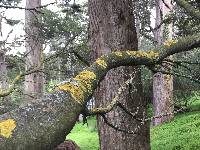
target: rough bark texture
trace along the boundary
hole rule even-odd
[[[167,75],[160,73],[155,73],[153,77],[153,115],[156,116],[166,113],[166,112],[171,113],[172,113],[174,109],[173,104],[173,78],[171,75]],[[162,21],[162,16],[169,14],[169,8],[168,8],[163,4],[162,0],[156,0],[156,26],[158,26]],[[160,27],[160,28],[156,30],[155,35],[155,39],[157,42],[157,44],[158,46],[162,44],[163,42],[163,26]],[[164,122],[170,121],[173,117],[173,115],[167,115],[169,116],[159,117],[161,118],[156,118],[152,121],[153,125],[158,125],[163,123]],[[172,25],[171,23],[167,26],[168,34],[168,39],[172,39]],[[166,5],[172,9],[172,7],[171,0],[167,0],[166,2],[165,0]]]
[[[26,70],[36,67],[40,65],[42,60],[42,39],[40,33],[40,18],[38,12],[33,10],[32,11],[28,10],[26,10],[25,13],[25,23],[26,41],[26,45],[25,43],[26,49]],[[39,97],[42,95],[43,91],[43,81],[44,83],[43,73],[39,72],[35,73],[33,73],[29,75],[25,76],[25,92],[26,94],[34,96]],[[41,0],[26,0],[26,7],[29,8],[33,8],[37,7],[41,5]],[[32,97],[30,97],[25,98],[28,99]]]
[[[89,15],[90,19],[89,28],[89,45],[93,52],[93,59],[95,59],[114,50],[123,50],[127,49],[132,50],[137,50],[137,38],[134,20],[132,1],[130,0],[114,0],[110,1],[106,0],[89,0]],[[104,79],[97,90],[95,96],[95,100],[97,107],[106,106],[112,100],[121,84],[125,82],[129,78],[129,74],[133,74],[134,78],[133,82],[127,90],[123,92],[121,96],[120,101],[126,106],[129,111],[134,112],[136,111],[137,107],[139,107],[139,112],[138,116],[143,117],[141,116],[145,110],[146,102],[142,98],[142,87],[140,79],[140,70],[133,67],[119,67],[121,68],[114,69],[109,72]],[[105,124],[101,117],[98,117],[98,124],[100,140],[100,148],[103,150],[121,150],[123,149],[146,150],[150,149],[149,128],[147,124],[141,127],[136,135],[132,135],[121,132],[118,132]],[[118,109],[114,111],[105,116],[114,124],[121,128],[131,131],[135,130],[135,129],[140,124],[133,119],[124,112]]]
[[[11,137],[5,136],[6,134],[0,138],[0,149],[5,150],[50,150],[54,148],[58,144],[64,141],[67,133],[69,133],[75,123],[79,113],[81,112],[81,108],[79,104],[73,100],[70,100],[70,96],[62,92],[58,92],[53,95],[49,95],[41,99],[34,103],[25,106],[0,116],[0,120],[5,121],[3,120],[9,121],[7,120],[12,119],[7,125],[8,130],[10,125],[15,126],[16,127]],[[3,134],[2,123],[1,125],[1,134]]]

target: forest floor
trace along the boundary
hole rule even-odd
[[[200,150],[200,111],[196,111],[200,109],[200,101],[191,104],[190,107],[194,111],[185,113],[177,114],[172,122],[163,124],[163,125],[158,126],[154,127],[151,127],[151,149],[154,150]],[[67,139],[71,139],[73,140],[80,146],[81,150],[98,150],[99,148],[99,144],[98,135],[96,127],[96,122],[95,118],[89,118],[88,121],[88,127],[86,124],[82,126],[82,123],[77,123],[70,134],[67,137]]]

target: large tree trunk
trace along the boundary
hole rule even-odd
[[[160,73],[155,73],[153,79],[153,114],[154,116],[158,116],[161,115],[161,117],[157,118],[156,118],[152,121],[153,125],[158,125],[168,121],[172,120],[173,116],[174,105],[173,102],[173,78],[171,75],[167,75]],[[171,0],[165,0],[165,3],[167,4],[163,4],[162,0],[156,0],[156,26],[158,26],[161,24],[162,20],[162,16],[167,16],[165,15],[169,14],[169,8],[172,9],[172,7]],[[157,44],[158,46],[162,44],[163,42],[163,26],[162,26],[156,30],[155,35],[155,41],[157,41]],[[171,22],[168,26],[167,24],[168,39],[171,40],[172,38],[172,24]],[[163,115],[162,117],[162,114],[166,114],[164,113],[168,113],[172,115],[165,116]],[[164,66],[169,68],[171,67],[163,64]],[[168,9],[166,6],[166,5],[169,7]]]
[[[114,50],[119,50],[121,51],[126,49],[131,50],[137,50],[138,46],[137,37],[134,20],[132,0],[114,0],[110,1],[106,0],[89,0],[89,45],[93,52],[93,58],[95,59]],[[127,134],[122,132],[118,132],[114,129],[105,124],[102,118],[98,116],[98,125],[100,140],[100,148],[103,150],[121,150],[123,149],[146,150],[150,149],[149,130],[148,124],[142,125],[138,122],[129,116],[123,111],[119,109],[117,109],[105,116],[113,123],[113,124],[128,131],[133,131],[140,126],[139,131],[135,135]],[[121,67],[116,69],[111,70],[106,76],[100,85],[95,95],[95,101],[98,107],[105,106],[110,103],[113,97],[117,94],[117,89],[131,76],[128,74],[133,74],[133,82],[121,96],[120,100],[127,108],[132,113],[136,112],[137,107],[139,107],[139,111],[138,115],[142,118],[143,112],[145,112],[146,106],[146,102],[142,98],[142,86],[140,76],[140,69],[132,67]]]
[[[42,39],[40,29],[40,18],[38,12],[34,10],[26,10],[25,13],[25,23],[26,41],[26,45],[25,43],[26,49],[26,70],[28,70],[30,69],[38,66],[41,65],[42,57]],[[37,73],[33,73],[25,77],[25,94],[27,95],[31,95],[26,99],[31,99],[32,95],[34,97],[39,97],[41,96],[43,92],[43,88],[44,80],[43,73],[39,72]],[[34,8],[41,6],[41,0],[26,0],[26,8]],[[39,10],[38,8],[36,9]]]

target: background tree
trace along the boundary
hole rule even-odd
[[[156,116],[162,114],[166,112],[172,113],[173,111],[173,104],[174,106],[173,97],[173,77],[170,75],[162,74],[161,72],[157,72],[159,73],[154,74],[153,81],[153,112],[154,116]],[[170,0],[166,0],[164,4],[162,0],[156,0],[155,6],[156,8],[156,22],[155,26],[156,28],[154,36],[156,43],[157,41],[157,45],[161,45],[166,39],[171,40],[172,40],[172,23],[167,23],[166,26],[162,25],[161,25],[164,19],[165,18],[170,16],[169,12],[172,12],[172,3]],[[173,118],[173,115],[169,115],[159,118],[155,118],[153,121],[153,125],[158,125],[164,122],[169,121]],[[169,67],[169,65],[165,64],[163,64],[163,68]]]
[[[42,59],[43,51],[41,34],[40,30],[40,26],[41,18],[39,17],[39,13],[40,9],[36,7],[40,7],[41,5],[41,0],[26,0],[26,8],[37,8],[34,10],[26,10],[25,13],[25,19],[26,23],[25,23],[26,43],[26,70],[30,70],[30,69],[40,65],[42,64]],[[26,76],[25,77],[25,89],[24,89],[26,94],[38,97],[42,95],[43,93],[44,76],[43,73],[39,72],[35,73],[33,73]],[[30,99],[32,98],[30,97],[29,97]]]

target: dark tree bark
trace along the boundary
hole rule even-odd
[[[131,0],[114,0],[110,1],[106,0],[89,0],[89,45],[93,52],[93,59],[97,59],[97,58],[114,50],[118,50],[121,51],[126,49],[133,50],[138,50],[138,45],[137,36],[135,27],[133,11],[133,5]],[[146,103],[142,97],[142,86],[140,76],[140,69],[132,67],[119,67],[121,68],[114,69],[109,72],[104,79],[97,90],[95,96],[95,101],[98,107],[107,106],[105,105],[109,104],[117,92],[117,90],[130,76],[130,74],[133,74],[133,83],[129,87],[121,96],[120,101],[126,106],[129,111],[134,112],[136,111],[137,107],[139,107],[139,111],[138,116],[142,117],[142,115],[145,115]],[[146,150],[150,149],[149,131],[149,127],[147,123],[141,126],[138,132],[140,134],[132,135],[122,132],[118,132],[114,129],[105,124],[101,117],[98,117],[98,125],[100,140],[100,148],[103,150],[119,150],[123,149]],[[109,121],[121,128],[126,129],[129,131],[134,131],[140,123],[135,120],[129,116],[123,111],[117,108],[116,110],[106,115]]]
[[[41,65],[42,61],[42,41],[40,29],[40,18],[38,12],[35,10],[26,10],[25,13],[25,23],[26,41],[26,45],[25,43],[26,51],[26,70],[28,70],[37,66]],[[35,73],[33,73],[29,75],[25,76],[25,89],[24,87],[25,93],[26,95],[30,95],[34,97],[40,97],[43,93],[43,88],[44,80],[43,73],[39,72]],[[26,7],[29,8],[35,8],[41,6],[41,0],[26,0]],[[30,99],[31,101],[31,97],[30,96],[25,99]]]

